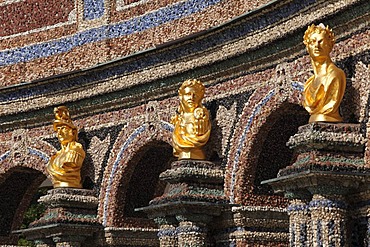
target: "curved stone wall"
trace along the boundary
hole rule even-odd
[[[77,128],[81,129],[79,137],[87,152],[83,177],[93,182],[91,186],[99,196],[98,220],[109,230],[116,231],[125,226],[131,229],[152,229],[140,220],[128,220],[121,213],[123,198],[118,200],[120,188],[128,183],[131,171],[135,168],[140,148],[152,145],[153,140],[170,143],[171,124],[170,119],[177,107],[177,89],[185,79],[198,78],[206,85],[205,105],[210,111],[214,133],[207,147],[207,158],[220,164],[225,170],[225,195],[228,201],[244,206],[233,210],[240,217],[255,209],[283,213],[287,202],[282,196],[258,191],[254,182],[258,178],[273,178],[277,175],[258,159],[264,155],[272,155],[271,160],[280,160],[280,152],[264,154],[264,149],[282,149],[265,140],[280,133],[283,141],[300,122],[296,121],[290,129],[281,124],[288,114],[304,120],[308,117],[299,110],[303,84],[310,74],[311,67],[302,42],[303,31],[312,23],[324,22],[334,29],[337,39],[331,58],[347,73],[347,89],[341,109],[346,122],[362,124],[364,137],[368,136],[370,77],[370,5],[367,0],[327,1],[274,1],[262,6],[263,1],[163,1],[97,1],[88,9],[81,8],[84,1],[77,1],[65,24],[54,24],[49,28],[34,29],[0,38],[0,73],[2,86],[0,90],[0,178],[6,178],[8,169],[16,167],[28,167],[45,174],[45,165],[58,144],[51,127],[54,105],[68,105]],[[287,219],[259,220],[258,237],[265,246],[288,243]],[[245,244],[253,229],[225,219],[217,237],[220,242]],[[14,138],[14,131],[24,129],[23,139]],[[368,163],[369,149],[367,144],[363,159]],[[275,168],[290,164],[270,164]],[[11,4],[28,1],[5,1]],[[13,157],[22,157],[22,162],[16,161]],[[275,127],[280,131],[270,132]]]
[[[261,1],[245,1],[235,0],[231,1],[217,0],[207,1],[191,0],[181,1],[177,0],[155,1],[131,1],[126,4],[119,0],[99,1],[82,0],[72,1],[36,1],[27,0],[23,1],[6,1],[0,5],[0,11],[2,19],[9,20],[2,23],[0,37],[0,74],[2,79],[0,85],[5,86],[17,84],[77,70],[84,69],[125,56],[157,47],[163,44],[215,27],[268,2],[267,0]]]

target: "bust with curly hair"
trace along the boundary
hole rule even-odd
[[[319,26],[313,25],[309,26],[305,33],[303,38],[313,66],[314,75],[307,80],[304,87],[303,98],[303,105],[310,114],[309,122],[343,122],[342,118],[339,113],[339,107],[345,91],[346,83],[345,73],[333,63],[330,57],[330,53],[334,45],[335,39],[333,32],[322,24],[318,25]]]

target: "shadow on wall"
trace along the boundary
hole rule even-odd
[[[147,218],[146,214],[142,212],[136,212],[134,208],[138,208],[148,206],[150,201],[156,197],[161,196],[164,192],[167,183],[159,180],[159,174],[169,168],[171,163],[174,159],[172,152],[172,147],[167,143],[156,141],[148,144],[139,150],[134,157],[129,163],[128,165],[132,170],[126,171],[132,174],[126,190],[120,185],[119,191],[120,189],[119,197],[117,200],[117,210],[123,218],[124,217]],[[119,218],[117,222],[119,226],[124,220]],[[123,193],[127,193],[124,196]]]
[[[38,171],[29,168],[17,167],[9,170],[7,173],[2,175],[3,179],[1,179],[0,188],[0,244],[16,244],[17,242],[18,236],[12,235],[11,232],[20,229],[22,226],[22,222],[25,213],[31,202],[33,197],[37,192],[39,186],[45,179],[45,175]]]
[[[264,128],[265,128],[265,137],[260,139],[256,138],[263,143],[261,149],[258,159],[254,183],[254,193],[261,195],[274,195],[273,189],[268,184],[261,185],[261,181],[269,179],[276,178],[279,170],[291,164],[291,163],[294,158],[293,150],[289,149],[286,144],[290,137],[298,132],[298,127],[308,123],[309,115],[304,108],[298,105],[287,104],[283,112],[279,112],[277,116],[272,116],[270,120],[274,123]]]

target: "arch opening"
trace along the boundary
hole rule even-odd
[[[172,147],[167,143],[160,141],[153,141],[142,147],[128,163],[127,165],[128,169],[127,172],[128,176],[121,180],[130,180],[128,181],[120,181],[118,189],[119,192],[116,201],[116,210],[117,214],[126,219],[129,218],[139,218],[143,220],[147,219],[146,213],[134,211],[137,208],[148,206],[150,201],[156,197],[161,196],[164,192],[167,183],[159,180],[159,174],[169,168],[171,163],[174,159],[172,152]],[[119,226],[123,226],[125,221],[127,220],[117,219],[114,225]]]
[[[0,243],[11,243],[16,244],[18,237],[12,234],[12,231],[20,229],[22,226],[24,215],[29,206],[31,201],[39,186],[46,177],[40,172],[30,168],[20,167],[16,167],[11,169],[4,174],[0,176],[1,180],[0,187],[0,209]]]
[[[253,193],[260,195],[274,195],[274,192],[271,186],[266,184],[261,185],[262,181],[274,178],[276,178],[279,170],[290,165],[294,157],[294,150],[290,149],[286,144],[291,136],[297,133],[298,127],[308,123],[309,115],[301,106],[288,103],[283,105],[283,109],[279,110],[274,114],[271,115],[267,120],[271,124],[266,124],[261,129],[260,138],[256,138],[262,143],[261,145],[259,155],[256,163],[256,167],[253,188]]]

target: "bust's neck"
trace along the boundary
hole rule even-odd
[[[311,59],[311,61],[313,68],[315,76],[321,76],[327,74],[327,70],[330,64],[332,64],[330,57],[328,57],[324,59]]]
[[[71,142],[67,142],[63,144],[61,142],[61,146],[62,150],[63,150],[67,149],[69,145]]]

